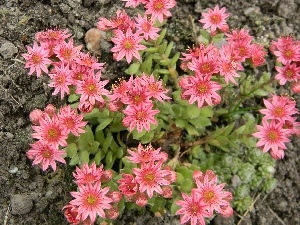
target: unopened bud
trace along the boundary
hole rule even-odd
[[[90,112],[94,109],[94,105],[93,105],[88,101],[83,101],[85,102],[80,102],[78,108],[81,112],[85,113],[89,113]]]
[[[51,119],[56,112],[56,109],[54,105],[50,104],[48,104],[44,110],[45,113],[48,114],[48,115]]]
[[[113,220],[117,218],[119,216],[119,212],[118,212],[117,208],[113,207],[111,208],[106,210],[106,215],[109,219]]]
[[[43,115],[43,111],[39,109],[34,109],[36,110],[31,111],[29,117],[31,122],[36,125],[39,125],[39,121],[40,119]]]
[[[120,200],[121,202],[121,200],[123,196],[119,191],[111,191],[113,192],[109,192],[107,196],[111,198],[112,199],[114,203],[118,203]]]
[[[148,199],[145,193],[139,193],[136,199],[136,204],[141,207],[143,207],[148,203]]]
[[[107,182],[111,180],[113,175],[113,174],[111,170],[107,170],[105,171],[104,171],[101,177],[101,182]]]

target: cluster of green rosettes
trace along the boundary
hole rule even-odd
[[[49,30],[36,33],[36,41],[23,56],[26,60],[25,68],[30,68],[29,75],[35,73],[39,78],[44,71],[51,79],[49,86],[54,88],[54,95],[59,94],[63,98],[67,95],[69,104],[58,109],[51,105],[43,110],[34,110],[30,115],[36,141],[27,153],[28,158],[45,170],[50,166],[56,171],[57,162],[78,166],[73,174],[79,190],[70,193],[75,198],[64,208],[67,220],[73,225],[81,224],[107,223],[117,218],[126,209],[135,209],[147,206],[158,216],[170,210],[173,215],[180,215],[180,222],[203,225],[218,213],[227,218],[233,214],[231,204],[237,212],[247,211],[253,201],[252,191],[273,191],[277,181],[273,178],[275,162],[268,154],[262,154],[268,150],[275,159],[283,158],[286,145],[292,135],[299,135],[300,126],[293,114],[299,114],[294,102],[290,97],[273,95],[264,101],[266,109],[244,106],[245,101],[275,93],[270,73],[263,73],[259,79],[248,74],[249,69],[264,65],[266,52],[245,29],[228,31],[226,8],[217,6],[202,14],[203,18],[199,22],[204,24],[198,37],[202,41],[184,53],[174,52],[174,43],[166,40],[166,29],[160,29],[171,15],[170,11],[176,4],[175,0],[126,0],[126,6],[141,7],[145,12],[138,10],[138,15],[132,18],[123,10],[118,10],[113,18],[100,18],[96,28],[109,33],[115,46],[111,50],[115,60],[125,60],[131,65],[125,71],[130,77],[122,79],[109,90],[104,87],[110,82],[101,78],[105,65],[93,57],[80,51],[82,46],[75,46],[73,40],[65,41],[71,36],[67,30]],[[287,37],[272,43],[271,48],[281,65],[275,68],[280,73],[274,77],[282,84],[292,82],[293,92],[297,93],[299,86],[300,43]],[[260,118],[256,118],[250,113],[258,111],[265,115],[262,126],[256,125]],[[231,184],[233,195],[223,189],[226,183]],[[177,68],[179,58],[181,71]],[[260,138],[258,143],[253,136]]]

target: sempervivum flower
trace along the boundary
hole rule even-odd
[[[292,115],[298,113],[298,111],[296,108],[296,102],[289,98],[290,97],[273,95],[272,98],[268,99],[269,100],[264,99],[264,103],[267,109],[263,109],[259,110],[259,112],[265,115],[263,119],[263,120],[267,120],[271,119],[283,123],[286,121],[293,121],[293,119]]]
[[[139,190],[141,193],[146,192],[151,199],[154,193],[155,192],[161,194],[163,194],[163,190],[162,190],[161,186],[169,185],[171,182],[164,177],[168,176],[170,174],[170,170],[165,170],[161,168],[163,162],[159,161],[154,164],[153,160],[152,162],[142,164],[140,168],[133,168],[132,170],[134,175],[136,175],[135,179],[136,181],[139,185]]]
[[[111,207],[110,203],[112,202],[112,199],[106,196],[107,192],[109,191],[109,187],[101,188],[101,183],[99,182],[94,183],[96,184],[91,184],[83,185],[79,184],[78,189],[79,187],[79,192],[70,192],[70,193],[75,199],[71,201],[70,200],[70,205],[77,206],[78,208],[78,214],[77,218],[79,218],[82,220],[86,220],[89,216],[89,218],[93,224],[98,216],[105,218],[105,214],[104,209],[110,209]]]
[[[160,28],[154,27],[154,21],[150,19],[150,21],[147,16],[145,14],[143,18],[139,13],[138,15],[135,19],[137,23],[134,25],[136,25],[137,33],[142,34],[145,40],[150,40],[148,39],[154,40],[160,36],[156,33],[160,31]]]
[[[219,8],[218,4],[213,10],[211,9],[208,10],[208,13],[204,13],[202,14],[204,18],[198,21],[204,24],[203,29],[207,29],[210,28],[211,30],[211,32],[215,32],[217,28],[221,30],[224,30],[225,27],[227,27],[226,18],[230,15],[225,13],[226,9],[225,7],[224,7],[220,9]]]
[[[63,99],[65,94],[69,94],[70,93],[69,86],[72,85],[73,81],[72,76],[74,75],[73,74],[72,70],[70,70],[68,65],[65,66],[64,63],[59,63],[49,74],[49,75],[52,80],[50,84],[47,86],[52,87],[54,87],[55,88],[53,93],[51,94],[54,95],[55,95],[59,93],[60,92],[61,99]]]
[[[300,66],[294,63],[286,63],[288,64],[281,66],[283,67],[276,66],[275,69],[276,69],[278,73],[275,77],[276,80],[278,80],[280,85],[284,85],[287,81],[291,82],[295,82],[300,79]]]
[[[33,47],[27,46],[28,53],[22,54],[22,55],[26,61],[25,66],[25,68],[30,68],[29,75],[32,75],[35,71],[38,78],[39,77],[40,77],[43,71],[48,74],[48,70],[47,66],[51,64],[53,62],[48,58],[49,54],[49,50],[44,48],[44,46],[38,46],[37,42],[34,42]]]
[[[77,167],[76,168],[76,172],[73,172],[73,175],[76,180],[75,179],[75,183],[80,184],[86,184],[90,183],[93,184],[98,181],[100,181],[101,177],[103,174],[103,166],[97,168],[95,163],[94,162],[89,166],[86,162],[81,168]]]
[[[151,161],[156,161],[165,159],[166,155],[164,154],[166,153],[160,152],[161,148],[155,149],[152,147],[151,142],[149,145],[144,147],[142,144],[139,144],[137,151],[137,152],[128,149],[127,152],[132,156],[128,157],[125,158],[129,159],[132,163],[147,163]]]
[[[145,6],[146,9],[145,14],[147,15],[151,15],[151,20],[155,21],[156,19],[161,23],[162,23],[164,18],[167,18],[172,16],[171,12],[169,10],[174,7],[175,7],[176,3],[176,1],[174,0],[150,0]]]
[[[267,120],[262,120],[262,127],[261,125],[257,125],[258,132],[251,134],[255,137],[256,137],[260,139],[257,143],[256,145],[257,147],[261,147],[263,152],[267,152],[271,149],[272,151],[276,152],[281,149],[286,149],[285,142],[289,142],[290,141],[288,138],[290,131],[289,129],[283,129],[283,124],[281,123],[276,123],[275,120],[271,120],[271,122],[265,121]]]
[[[131,62],[133,57],[138,60],[140,59],[140,55],[138,51],[146,49],[146,46],[139,44],[143,38],[143,37],[138,34],[140,33],[133,33],[131,28],[127,28],[126,33],[124,33],[120,30],[119,29],[114,32],[115,36],[110,40],[116,44],[111,50],[113,52],[117,54],[116,59],[118,61],[125,57],[127,62],[129,63]]]
[[[78,115],[76,109],[71,109],[70,105],[67,106],[63,107],[62,107],[59,112],[58,116],[62,126],[64,129],[66,133],[68,133],[72,132],[75,136],[79,136],[80,133],[85,133],[85,132],[82,128],[88,123],[84,121],[83,120],[83,115]]]
[[[123,121],[124,126],[128,127],[131,132],[135,127],[139,133],[140,132],[145,128],[146,131],[150,131],[150,124],[152,124],[157,125],[157,121],[154,117],[154,115],[158,114],[160,110],[154,110],[152,109],[153,105],[149,104],[142,103],[138,105],[130,105],[124,110],[123,111],[125,115],[125,117]]]
[[[119,189],[124,196],[127,197],[133,197],[138,191],[138,185],[134,178],[135,177],[131,174],[124,174],[123,172],[122,176],[123,177],[116,182],[119,184]]]
[[[201,196],[196,194],[195,189],[192,189],[191,194],[191,196],[185,195],[187,194],[182,193],[183,200],[179,200],[175,203],[181,207],[176,213],[176,215],[181,215],[180,220],[181,224],[187,223],[190,220],[191,225],[204,225],[206,224],[204,218],[206,218],[210,217],[210,215],[208,211],[209,207],[203,200]]]
[[[109,82],[108,80],[102,81],[100,80],[101,74],[100,76],[100,71],[97,73],[95,75],[93,70],[89,71],[89,75],[85,76],[82,81],[78,81],[77,83],[76,92],[77,94],[81,94],[80,102],[83,102],[88,101],[93,105],[95,105],[96,101],[96,100],[101,103],[105,102],[102,96],[103,95],[107,96],[111,93],[103,87]]]
[[[39,121],[40,125],[38,126],[32,126],[32,129],[37,132],[32,134],[32,137],[40,140],[47,143],[48,144],[56,146],[67,146],[67,144],[66,140],[68,136],[68,135],[64,130],[60,123],[58,116],[54,114],[51,119],[48,114],[44,114],[44,115]]]
[[[278,57],[276,61],[280,62],[285,65],[292,62],[293,61],[300,61],[300,42],[292,42],[291,44],[282,46],[281,45],[277,45],[277,49],[279,50],[274,51],[274,55]]]
[[[32,144],[31,143],[31,148],[26,154],[29,159],[33,159],[33,165],[40,165],[40,166],[44,172],[50,165],[55,172],[56,170],[56,161],[60,162],[65,164],[66,163],[64,159],[63,160],[63,155],[65,155],[65,151],[59,150],[57,146],[47,144],[47,143],[42,141],[38,141]]]
[[[198,105],[199,109],[200,108],[206,104],[204,103],[206,103],[211,106],[216,103],[218,103],[221,101],[221,97],[215,92],[223,87],[221,85],[216,82],[210,80],[210,76],[202,76],[198,74],[194,75],[196,76],[190,76],[186,78],[182,78],[184,79],[188,79],[188,82],[185,82],[185,86],[182,93],[182,97],[187,98],[189,98],[189,103],[192,104],[197,101]]]
[[[82,47],[83,46],[74,46],[73,39],[70,39],[68,43],[66,42],[61,42],[57,45],[54,47],[53,51],[56,55],[62,62],[71,63],[79,56],[79,52]]]
[[[226,196],[226,192],[222,191],[226,183],[218,184],[214,182],[209,182],[209,178],[206,174],[204,177],[204,181],[202,182],[198,179],[196,179],[197,189],[195,189],[196,194],[198,194],[202,197],[204,202],[209,205],[208,210],[208,211],[211,217],[212,216],[215,209],[219,213],[223,212],[222,211],[221,207],[230,205],[229,202],[224,199]]]

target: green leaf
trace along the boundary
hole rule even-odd
[[[253,94],[254,94],[258,96],[262,96],[262,97],[270,95],[268,94],[270,93],[261,89],[256,90]]]
[[[170,57],[169,56],[174,45],[174,43],[172,40],[168,45],[164,53],[166,57]]]
[[[104,154],[103,156],[102,151],[98,151],[100,152],[97,152],[94,158],[94,160],[96,164],[96,165],[100,165],[101,160],[104,158]]]
[[[132,63],[129,67],[129,68],[124,71],[126,73],[130,75],[132,75],[136,73],[139,69],[140,67],[140,63]]]
[[[171,72],[167,69],[158,69],[157,72],[161,74],[164,74],[169,75],[170,73]]]
[[[96,129],[101,130],[102,130],[106,127],[111,123],[113,119],[111,118],[107,118],[105,119],[98,125]]]
[[[105,138],[104,134],[102,129],[98,129],[99,125],[95,130],[95,140],[101,143],[104,142]]]
[[[214,139],[210,139],[210,141],[209,139],[207,143],[213,146],[219,147],[221,144],[218,140]]]
[[[204,117],[212,117],[213,115],[213,111],[211,106],[207,106],[203,107],[199,109],[200,111],[200,115]]]
[[[65,149],[68,156],[68,157],[73,158],[77,153],[78,149],[75,143],[70,143],[72,144],[68,144],[68,145]]]
[[[193,119],[198,117],[201,111],[200,110],[196,105],[188,105],[186,109],[186,111],[188,118]]]
[[[199,126],[201,126],[205,127],[206,126],[210,126],[211,124],[211,120],[206,117],[199,116],[201,117],[198,118],[199,122]]]
[[[141,72],[143,72],[147,74],[151,74],[152,70],[153,61],[152,59],[152,55],[148,57],[147,57],[143,63],[142,63],[140,68]]]
[[[154,47],[150,47],[146,49],[145,48],[145,52],[150,53],[157,53],[158,52],[158,48]]]
[[[161,30],[160,35],[157,39],[155,44],[157,45],[155,46],[160,45],[166,34],[167,30],[166,28],[165,28]]]
[[[158,52],[160,55],[164,55],[163,54],[165,51],[167,47],[167,41],[163,41],[163,42],[160,46],[158,50]]]
[[[166,60],[160,60],[159,64],[163,66],[165,66],[169,65],[170,61],[169,59],[164,59]]]
[[[104,152],[107,152],[108,148],[109,148],[112,142],[113,137],[111,133],[108,133],[106,138],[105,139],[105,140],[102,145],[102,148]]]
[[[186,126],[188,122],[186,120],[179,118],[178,117],[175,121],[175,125],[180,128],[185,128],[185,126]]]
[[[188,193],[190,192],[193,186],[193,183],[191,179],[187,178],[186,178],[179,188],[181,192]]]
[[[69,104],[70,103],[76,102],[79,98],[79,95],[74,94],[70,94],[72,95],[69,95],[68,100]]]
[[[177,51],[171,60],[170,65],[172,67],[174,67],[175,66],[180,56],[180,53],[178,52]]]
[[[87,151],[82,151],[78,153],[80,161],[80,163],[81,165],[85,163],[88,163],[89,161],[89,154],[91,154]]]
[[[175,203],[177,202],[175,201],[174,200],[170,208],[171,214],[171,215],[175,215],[175,214],[181,207]]]
[[[98,150],[98,146],[99,148],[100,143],[96,141],[93,141],[89,148],[88,149],[87,148],[88,152],[92,153],[96,153]]]
[[[92,144],[94,140],[94,135],[90,127],[90,126],[87,125],[85,128],[86,132],[82,134],[80,134],[80,136],[78,140],[78,147],[80,151],[83,151],[89,148]]]
[[[77,165],[78,164],[80,160],[78,154],[77,154],[70,160],[69,165],[72,166]]]
[[[194,136],[199,136],[200,135],[198,131],[191,125],[187,124],[184,128],[185,128],[189,135]]]

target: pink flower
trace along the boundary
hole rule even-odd
[[[219,72],[219,68],[218,70],[219,64],[219,53],[218,49],[214,48],[216,49],[212,49],[212,51],[208,51],[207,53],[200,53],[198,58],[194,57],[190,63],[188,63],[188,68],[193,71],[202,75],[203,76],[209,75],[210,76],[214,74]]]
[[[266,109],[262,109],[258,111],[266,116],[264,116],[263,120],[275,120],[281,123],[283,123],[286,121],[293,121],[293,117],[290,117],[294,114],[298,114],[298,110],[296,108],[296,102],[285,96],[281,96],[273,95],[271,99],[268,100],[264,99],[264,103],[266,107]]]
[[[123,119],[123,123],[125,127],[128,127],[131,132],[135,127],[139,133],[140,132],[144,129],[149,132],[150,130],[150,124],[158,125],[157,124],[157,122],[153,115],[159,114],[159,110],[154,110],[152,109],[153,105],[149,104],[142,103],[138,105],[130,105],[124,110],[123,111],[125,115],[125,118]]]
[[[70,200],[70,205],[77,206],[78,208],[78,214],[77,219],[79,218],[83,220],[87,219],[89,217],[92,223],[94,223],[96,219],[96,216],[101,216],[99,217],[105,218],[105,214],[104,209],[110,209],[111,207],[110,203],[112,202],[112,199],[106,196],[107,192],[109,191],[109,187],[101,188],[101,183],[99,182],[94,183],[96,184],[91,184],[83,185],[79,184],[78,189],[79,187],[79,192],[70,192],[70,193],[75,199],[71,201]]]
[[[223,212],[222,211],[221,207],[230,205],[228,201],[227,201],[223,199],[227,196],[225,195],[224,194],[223,188],[225,185],[225,183],[221,184],[218,185],[218,184],[214,182],[210,182],[208,176],[206,174],[204,177],[204,181],[202,182],[198,179],[196,180],[197,188],[198,189],[194,189],[197,195],[198,193],[205,203],[209,205],[208,210],[210,216],[213,216],[214,210],[215,210],[219,213]]]
[[[59,112],[58,116],[62,126],[66,133],[68,133],[72,132],[75,136],[79,136],[80,133],[85,133],[85,132],[82,128],[88,123],[84,121],[83,120],[83,115],[78,115],[76,109],[71,109],[70,105],[64,107],[62,107]]]
[[[216,82],[210,80],[210,76],[202,76],[198,74],[194,75],[196,76],[191,76],[181,79],[186,79],[188,80],[185,87],[183,88],[182,95],[184,97],[189,98],[189,103],[192,104],[197,101],[198,105],[199,109],[200,108],[206,104],[204,103],[206,103],[211,106],[216,103],[218,104],[221,100],[221,97],[215,92],[223,87],[221,85]]]
[[[36,110],[31,111],[29,115],[30,121],[35,125],[39,125],[39,120],[43,115],[44,114],[42,110],[38,109],[34,109]]]
[[[275,77],[276,80],[278,80],[280,85],[284,85],[287,81],[291,82],[295,82],[300,79],[300,66],[294,63],[286,63],[288,64],[281,66],[283,67],[276,66],[275,69],[276,69],[278,73]]]
[[[230,15],[225,13],[226,9],[225,7],[224,7],[220,9],[219,8],[218,4],[212,11],[212,9],[208,9],[208,13],[203,13],[202,15],[204,18],[198,21],[204,24],[203,29],[207,29],[210,28],[211,30],[211,32],[215,32],[217,28],[221,30],[222,30],[227,26],[226,19],[226,18]]]
[[[196,194],[195,189],[192,189],[191,194],[191,196],[185,195],[187,194],[182,193],[183,200],[179,200],[175,203],[181,207],[176,213],[176,215],[181,215],[180,220],[181,224],[188,223],[186,222],[191,221],[191,225],[204,225],[206,224],[204,218],[209,218],[210,216],[209,211],[208,213],[209,206],[204,202],[202,197],[201,196]]]
[[[48,29],[45,31],[37,32],[35,36],[35,39],[40,42],[44,42],[46,43],[54,40],[58,42],[56,43],[63,41],[68,38],[72,36],[72,35],[68,33],[68,29],[62,30],[56,28],[54,29]]]
[[[134,178],[135,177],[131,174],[124,174],[123,172],[122,176],[123,177],[116,182],[119,184],[119,189],[124,196],[127,197],[131,197],[135,195],[138,191],[138,185]]]
[[[63,146],[67,146],[67,144],[66,140],[68,136],[68,135],[63,129],[57,116],[55,115],[51,118],[46,114],[39,120],[40,124],[39,126],[32,126],[33,130],[37,132],[32,134],[32,137],[40,140],[48,144],[53,145],[57,147],[59,145]]]
[[[148,196],[144,193],[138,193],[136,198],[135,202],[139,207],[143,207],[147,205],[148,201]]]
[[[170,91],[168,90],[163,87],[162,80],[158,81],[154,78],[153,74],[152,74],[149,76],[144,73],[142,73],[142,77],[141,77],[144,83],[143,86],[145,86],[146,91],[148,92],[150,96],[156,99],[161,102],[165,101],[163,100],[172,99],[164,94]]]
[[[65,66],[64,63],[59,63],[59,66],[57,66],[53,69],[49,75],[52,80],[52,82],[47,86],[52,87],[54,87],[55,88],[53,93],[51,94],[54,95],[55,95],[59,93],[60,91],[61,99],[63,99],[65,94],[70,94],[69,86],[72,85],[73,82],[72,77],[73,73],[72,70],[70,70],[68,65]]]
[[[131,7],[136,8],[140,3],[145,4],[149,1],[146,0],[121,0],[126,2],[125,7],[129,7],[133,6]]]
[[[154,27],[154,21],[148,19],[147,15],[143,15],[145,16],[143,18],[139,13],[138,15],[135,19],[137,23],[135,24],[136,26],[137,31],[135,31],[139,34],[143,34],[142,35],[145,40],[150,40],[148,39],[155,40],[160,36],[156,33],[160,31],[160,28]]]
[[[127,29],[131,27],[133,27],[134,22],[131,19],[127,14],[125,10],[121,10],[119,8],[116,12],[116,16],[112,18],[109,20],[105,18],[99,18],[99,20],[97,24],[97,28],[100,30],[107,31],[107,30],[116,29],[126,32]]]
[[[298,80],[291,83],[291,88],[292,92],[296,94],[299,93],[300,93],[300,79],[298,79]]]
[[[28,51],[28,53],[22,54],[22,55],[26,61],[25,66],[25,68],[30,68],[29,75],[33,74],[35,71],[37,75],[37,77],[40,77],[43,70],[46,73],[48,73],[48,68],[46,67],[52,63],[52,61],[48,58],[49,52],[49,50],[45,49],[43,45],[42,46],[38,46],[37,42],[34,42],[33,47],[32,49],[30,46],[26,46]]]
[[[251,134],[255,137],[261,139],[257,142],[256,146],[259,147],[263,147],[263,152],[267,152],[271,149],[272,151],[276,152],[281,149],[286,149],[285,142],[291,141],[287,138],[291,130],[287,129],[283,129],[283,124],[281,123],[276,123],[275,120],[271,120],[271,122],[265,121],[267,120],[262,120],[262,127],[261,125],[257,125],[258,132]]]
[[[249,30],[242,29],[238,30],[236,29],[234,29],[230,32],[232,33],[226,33],[225,35],[227,36],[226,40],[227,40],[229,44],[234,44],[236,42],[240,42],[251,43],[251,42],[253,39],[253,37],[249,35]]]
[[[263,57],[265,57],[267,53],[264,49],[263,46],[256,44],[252,44],[251,47],[251,59],[254,66],[255,67],[260,66],[265,63],[265,58]]]
[[[60,42],[59,44],[54,47],[53,51],[56,55],[62,62],[69,63],[69,64],[73,62],[78,57],[80,49],[83,47],[81,46],[74,46],[73,41],[73,39],[70,39],[68,43],[64,42]]]
[[[277,50],[274,51],[274,55],[278,57],[276,61],[280,62],[285,65],[292,62],[293,61],[300,61],[300,42],[293,42],[292,44],[288,45],[280,46],[282,45],[277,45]]]
[[[137,151],[137,152],[128,149],[127,152],[132,156],[128,157],[125,158],[129,159],[132,163],[141,163],[141,164],[150,162],[151,161],[156,161],[166,159],[165,154],[160,152],[161,148],[155,149],[152,147],[151,142],[149,145],[144,147],[142,144],[139,144]]]
[[[134,168],[132,169],[133,173],[136,177],[135,178],[136,181],[139,185],[139,190],[141,193],[146,192],[149,197],[152,198],[154,192],[156,192],[160,194],[164,194],[163,193],[161,186],[167,185],[171,184],[169,183],[171,182],[164,178],[169,175],[171,171],[167,170],[163,170],[161,167],[163,162],[162,161],[158,161],[155,165],[153,161],[152,161],[148,163],[141,164],[141,168]]]
[[[174,7],[175,7],[176,3],[176,1],[174,0],[150,0],[145,6],[146,9],[145,14],[147,15],[151,15],[151,20],[155,21],[156,19],[161,23],[162,23],[164,18],[167,18],[172,16],[171,12],[169,10]]]
[[[93,184],[98,181],[100,181],[100,179],[103,174],[103,166],[101,166],[98,168],[97,168],[95,163],[93,162],[90,166],[86,163],[81,167],[83,168],[76,167],[76,172],[73,172],[73,175],[76,180],[75,181],[76,184],[89,184],[89,183]]]
[[[110,40],[116,44],[111,50],[113,52],[117,54],[116,59],[118,61],[125,57],[127,62],[129,63],[131,62],[133,57],[138,60],[140,59],[140,55],[138,51],[146,49],[146,46],[139,44],[143,38],[142,36],[141,36],[137,33],[133,33],[131,28],[128,28],[125,34],[121,30],[117,30],[113,33],[115,33],[115,36]]]
[[[75,58],[75,62],[84,67],[87,69],[100,70],[102,70],[105,63],[98,63],[97,59],[93,57],[89,54],[86,54],[82,52],[79,52],[78,55],[79,56]]]
[[[33,165],[39,164],[44,172],[49,166],[50,165],[55,172],[56,170],[56,161],[60,162],[65,164],[66,163],[64,159],[63,160],[63,155],[65,155],[65,151],[59,150],[57,146],[52,145],[45,143],[47,142],[40,141],[34,142],[36,143],[31,144],[31,148],[26,154],[29,159],[34,159],[33,161]]]
[[[88,101],[93,105],[95,105],[96,101],[101,102],[99,103],[104,103],[105,101],[102,96],[104,95],[107,96],[111,93],[103,87],[109,82],[108,80],[102,81],[100,81],[101,74],[100,71],[94,75],[94,71],[90,71],[89,75],[85,77],[82,81],[78,81],[77,83],[76,92],[77,94],[81,94],[80,102],[83,102]]]
[[[228,84],[230,80],[234,84],[238,85],[235,79],[236,78],[241,76],[237,73],[237,70],[244,70],[243,66],[240,63],[235,61],[232,56],[234,55],[234,51],[232,47],[228,45],[223,45],[219,52],[220,52],[220,56],[219,60],[218,69],[220,73],[220,75],[224,77],[226,83]]]

